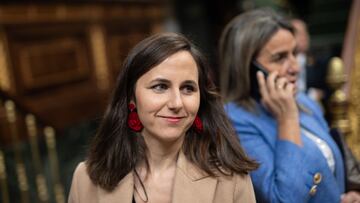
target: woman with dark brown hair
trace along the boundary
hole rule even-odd
[[[257,164],[246,157],[232,128],[223,109],[220,97],[216,91],[213,83],[208,76],[209,70],[203,57],[193,44],[181,35],[168,33],[155,35],[142,41],[132,49],[125,61],[121,70],[111,102],[108,107],[100,127],[92,143],[87,160],[79,165],[75,171],[69,198],[69,203],[82,202],[123,202],[127,203],[134,202],[175,202],[255,202],[252,185],[248,172],[256,168]]]

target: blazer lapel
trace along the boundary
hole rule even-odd
[[[108,203],[112,202],[127,203],[132,203],[133,193],[134,184],[133,179],[133,173],[131,172],[123,178],[118,185],[112,192],[108,192],[104,190],[99,187],[98,188],[99,203]]]
[[[300,119],[301,126],[307,130],[320,138],[326,142],[329,146],[333,152],[333,154],[335,161],[335,176],[337,180],[337,181],[341,188],[344,188],[344,169],[343,160],[341,156],[341,153],[337,145],[330,135],[329,132],[330,134],[329,128],[324,129],[315,118],[308,115],[305,114],[307,113],[302,113]]]
[[[330,135],[330,133],[329,128],[324,129],[315,118],[308,115],[305,114],[307,113],[302,113],[302,114],[300,118],[301,127],[302,127],[313,134],[317,136],[326,142],[333,151],[335,156],[341,154],[337,145]]]
[[[212,177],[188,161],[185,156],[182,152],[180,152],[177,164],[177,168],[175,178],[172,201],[174,203],[190,202],[194,203],[207,202],[213,202],[216,187],[217,183],[217,178]]]

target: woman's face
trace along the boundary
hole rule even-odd
[[[300,69],[296,59],[296,42],[295,38],[291,32],[287,30],[283,29],[279,29],[270,39],[260,51],[256,60],[262,65],[263,65],[266,70],[270,72],[277,71],[280,77],[284,77],[296,87],[296,83]]]
[[[190,53],[186,51],[181,51],[172,55],[140,77],[136,83],[135,88],[135,94],[137,111],[140,119],[144,127],[142,134],[146,140],[153,139],[161,141],[174,141],[184,137],[185,133],[191,126],[197,114],[200,103],[200,92],[198,82],[198,72],[197,65]]]

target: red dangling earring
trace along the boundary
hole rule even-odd
[[[132,103],[131,102],[128,106],[130,113],[129,112],[127,123],[128,123],[128,127],[132,130],[136,132],[140,132],[143,128],[143,126],[140,120],[136,111],[136,108],[134,104]]]
[[[203,133],[203,124],[199,116],[197,115],[192,125],[192,126],[195,130],[196,132],[200,134]]]

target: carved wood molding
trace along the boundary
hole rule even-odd
[[[29,45],[21,47],[18,52],[20,70],[25,90],[31,90],[37,88],[46,87],[51,85],[62,84],[87,78],[90,71],[87,63],[86,56],[84,56],[84,48],[78,40],[70,38],[58,38],[46,43],[33,43]],[[63,63],[58,63],[59,61],[63,61]]]
[[[0,36],[0,89],[1,89],[5,91],[9,91],[11,87],[10,80],[10,75],[8,71],[8,58],[6,48],[5,35],[1,31]]]
[[[60,21],[84,21],[91,22],[100,20],[104,20],[133,19],[143,19],[152,20],[161,18],[164,14],[161,10],[160,3],[152,2],[138,2],[135,1],[131,2],[125,2],[101,4],[88,3],[84,4],[53,4],[37,5],[33,4],[23,5],[0,5],[0,24],[33,23],[55,22]],[[122,6],[115,6],[120,5]]]
[[[97,80],[97,85],[100,90],[106,90],[108,89],[110,85],[109,74],[109,69],[107,59],[107,52],[105,41],[105,37],[104,30],[102,26],[97,24],[90,27],[90,38],[92,46],[92,50],[95,67],[95,71]]]

